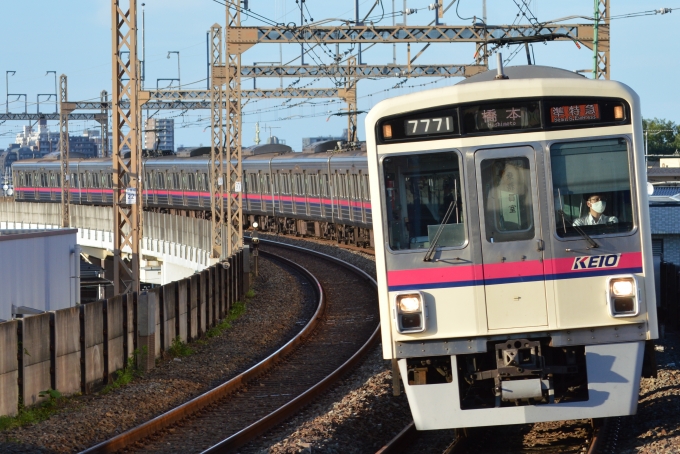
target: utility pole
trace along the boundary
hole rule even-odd
[[[70,225],[70,191],[69,154],[68,114],[74,110],[72,105],[68,103],[67,80],[67,76],[63,74],[60,77],[60,126],[59,130],[60,134],[61,184],[61,199],[62,227],[67,229]]]
[[[223,258],[224,197],[224,162],[225,156],[224,143],[225,139],[223,107],[225,98],[223,88],[226,81],[226,69],[223,58],[222,27],[214,23],[210,31],[212,77],[211,82],[211,165],[210,182],[211,204],[211,260],[217,261]]]
[[[101,105],[101,118],[97,119],[100,124],[101,132],[101,153],[102,157],[108,157],[109,154],[108,149],[108,110],[106,106],[108,105],[108,94],[106,90],[103,90],[100,95]]]
[[[112,14],[112,79],[113,85],[112,98],[113,148],[112,152],[113,166],[113,200],[114,294],[138,292],[140,288],[140,240],[142,236],[142,199],[140,132],[140,76],[137,46],[137,11],[136,0],[111,0]],[[129,149],[130,157],[125,157],[125,148]],[[128,9],[123,8],[120,3],[128,3]],[[124,54],[128,56],[127,62],[123,58]],[[129,255],[129,260],[125,261],[125,255]]]
[[[610,15],[609,0],[594,0],[594,17],[592,49],[593,49],[593,79],[610,79],[610,71],[611,66],[610,57]],[[602,43],[603,39],[606,42]]]
[[[228,0],[226,11],[226,26],[225,30],[227,79],[226,84],[226,130],[225,141],[228,171],[227,175],[226,188],[228,221],[226,228],[228,238],[227,247],[227,258],[243,247],[242,181],[242,107],[241,84],[241,54],[253,45],[239,43],[244,31],[240,29],[241,25],[240,0]]]

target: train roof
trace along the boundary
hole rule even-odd
[[[503,72],[510,79],[533,79],[538,78],[545,79],[558,78],[562,79],[566,78],[583,79],[587,79],[583,75],[570,71],[564,69],[546,66],[530,65],[525,65],[521,66],[512,66],[504,67]],[[461,85],[496,80],[497,70],[493,69],[470,77],[456,84]]]

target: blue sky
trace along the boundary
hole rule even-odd
[[[6,71],[17,71],[8,78],[9,92],[27,94],[29,112],[36,112],[36,94],[54,93],[54,76],[46,70],[68,75],[70,100],[98,99],[102,89],[111,92],[111,31],[110,2],[106,0],[27,0],[12,2],[5,0],[2,9],[4,20],[0,32],[0,76],[5,77]],[[680,114],[677,109],[680,44],[672,32],[680,27],[680,0],[635,1],[631,0],[610,0],[612,16],[666,7],[678,9],[669,14],[612,20],[611,78],[626,83],[641,95],[643,116],[664,118],[680,123]],[[177,55],[167,57],[169,51],[180,51],[181,84],[189,88],[204,88],[206,84],[206,33],[213,23],[225,23],[225,8],[213,0],[137,0],[140,11],[144,2],[146,34],[146,88],[155,88],[158,78],[177,78]],[[243,146],[253,144],[256,122],[260,123],[261,137],[275,134],[298,151],[303,137],[313,135],[339,135],[346,124],[345,117],[329,116],[344,107],[342,102],[319,99],[300,104],[302,100],[266,100],[248,103],[244,108],[243,127]],[[517,19],[518,5],[526,2],[537,19],[542,22],[573,15],[593,17],[593,0],[558,2],[554,0],[487,0],[487,24],[510,24]],[[358,84],[359,110],[365,110],[386,97],[454,84],[462,79],[415,78],[394,89],[402,79],[363,80]],[[536,63],[573,70],[592,68],[592,51],[568,41],[532,45]],[[191,146],[210,143],[209,111],[191,111],[182,116],[180,111],[163,111],[155,114],[156,118],[175,117],[177,145]],[[459,64],[473,63],[474,44],[430,45],[417,62]],[[306,0],[305,17],[315,22],[331,18],[353,20],[354,0]],[[284,63],[299,64],[300,45],[258,44],[243,54],[242,63],[250,66],[255,62],[278,61],[281,51]],[[300,12],[295,0],[249,0],[251,10],[276,22],[299,23]],[[434,13],[426,7],[435,0],[407,0],[407,7],[419,10],[406,18],[409,25],[423,25],[431,22]],[[370,64],[392,63],[393,45],[377,45],[363,52],[363,61]],[[383,0],[373,11],[369,17],[381,25],[392,25],[392,0]],[[0,148],[5,148],[27,122],[6,122],[0,126]],[[482,15],[482,0],[459,0],[458,13],[464,18]],[[316,61],[330,62],[336,45],[315,48],[316,56],[305,57],[307,64]],[[450,25],[469,24],[471,20],[460,20],[453,6],[445,14],[443,22]],[[334,81],[303,79],[297,86],[331,87]],[[97,125],[93,122],[71,122],[72,134]],[[280,79],[258,79],[257,87],[279,87]],[[397,63],[405,64],[407,59],[406,45],[396,47]],[[360,12],[362,19],[376,1],[360,0]],[[523,48],[507,65],[527,64]],[[23,100],[9,103],[10,112],[24,112]],[[0,109],[5,110],[5,82],[0,85]],[[41,99],[41,111],[52,112],[55,104]],[[252,17],[243,17],[243,25],[262,24]],[[362,114],[359,118],[359,139],[365,138]],[[394,0],[395,9],[401,12],[405,0]],[[423,45],[412,45],[412,56],[419,52]],[[253,80],[244,80],[243,89],[252,88]],[[514,48],[503,48],[504,57],[509,57]],[[283,79],[284,87],[295,80]],[[348,51],[349,46],[340,46],[340,52]]]

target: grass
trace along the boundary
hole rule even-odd
[[[125,366],[123,369],[116,372],[116,378],[112,383],[105,386],[100,392],[100,394],[107,394],[112,391],[128,384],[136,377],[141,375],[138,370],[136,365],[137,363],[137,359],[140,354],[140,350],[135,350],[132,356],[128,358]],[[147,348],[145,346],[142,350],[141,354],[144,355],[148,354]]]
[[[64,399],[59,391],[48,389],[39,393],[40,397],[47,397],[47,400],[35,406],[27,408],[20,402],[18,414],[12,417],[8,416],[0,416],[0,431],[4,431],[10,429],[40,422],[47,419],[58,410],[58,403]]]
[[[210,338],[215,337],[221,334],[225,331],[231,328],[232,324],[231,323],[238,318],[245,312],[246,308],[246,303],[238,301],[233,304],[231,309],[228,315],[223,319],[214,327],[210,328],[206,333],[206,337]]]
[[[177,336],[173,341],[168,351],[171,356],[176,357],[183,357],[188,356],[194,353],[194,350],[189,347],[186,343],[182,342],[181,337]]]

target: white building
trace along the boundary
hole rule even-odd
[[[15,143],[20,145],[22,147],[28,147],[37,152],[39,151],[41,154],[45,154],[59,150],[59,132],[50,132],[45,119],[40,119],[36,129],[30,126],[23,126],[23,131],[16,135]]]
[[[144,148],[150,150],[169,150],[174,152],[174,119],[156,119],[152,118],[146,120],[145,133]]]
[[[29,314],[41,311],[50,311],[70,307],[80,303],[80,249],[77,245],[77,229],[56,229],[52,230],[0,230],[0,256],[9,262],[3,267],[0,288],[0,320],[11,320],[15,314]]]

